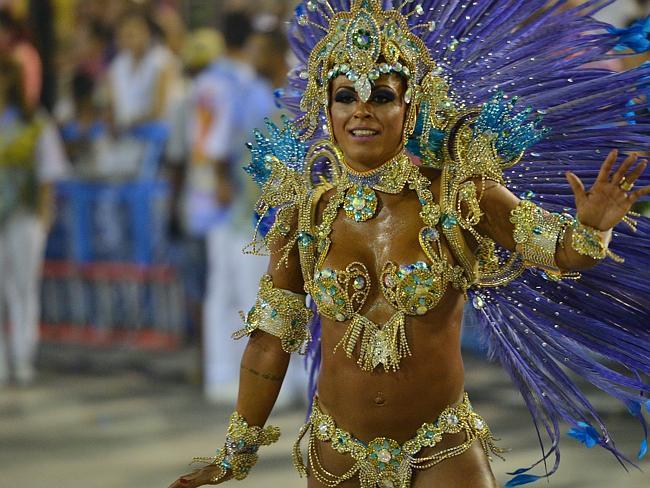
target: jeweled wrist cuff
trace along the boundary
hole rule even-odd
[[[238,339],[249,335],[256,330],[261,330],[279,338],[282,343],[283,350],[289,353],[298,352],[303,353],[311,337],[308,326],[313,314],[311,310],[305,306],[305,296],[287,290],[275,288],[270,275],[264,275],[260,281],[258,296],[254,306],[244,318],[246,326],[233,334],[233,338]]]
[[[600,230],[594,228],[581,223],[578,219],[575,219],[573,223],[572,238],[572,248],[579,254],[590,257],[597,260],[601,260],[608,256],[608,252],[607,246],[603,241]]]
[[[264,428],[257,426],[250,427],[247,422],[238,412],[234,412],[230,418],[225,444],[223,448],[217,451],[217,456],[210,458],[194,458],[192,462],[203,462],[220,467],[221,471],[210,482],[217,482],[230,475],[237,480],[245,479],[258,459],[258,451],[261,446],[267,446],[277,442],[280,436],[280,431],[278,427],[268,426]]]
[[[555,255],[559,239],[563,236],[567,228],[573,221],[572,217],[566,214],[549,213],[528,200],[522,200],[519,204],[511,213],[510,221],[515,225],[514,238],[517,252],[528,262],[535,266],[555,270],[559,269],[555,260]]]

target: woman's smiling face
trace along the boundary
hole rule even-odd
[[[356,92],[354,84],[343,75],[332,80],[330,102],[330,116],[334,138],[341,149],[349,165],[360,171],[367,171],[375,168],[397,155],[402,148],[403,129],[408,106],[404,100],[405,88],[405,81],[398,74],[382,75],[374,84],[369,100],[364,103]]]

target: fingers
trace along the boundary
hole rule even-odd
[[[611,183],[619,184],[622,179],[633,164],[635,164],[638,158],[638,154],[634,153],[627,157],[619,167],[612,177]]]
[[[576,204],[578,204],[586,198],[586,194],[584,186],[582,182],[579,177],[578,177],[573,173],[567,171],[566,177],[571,187],[574,194],[576,200]]]
[[[169,488],[191,488],[196,485],[192,485],[191,481],[189,480],[185,477],[181,477],[169,486]]]
[[[192,473],[185,475],[181,477],[172,484],[169,488],[195,488],[207,484],[210,480],[206,478],[203,474],[203,470],[197,470]]]
[[[605,182],[609,182],[609,175],[612,169],[612,168],[618,157],[618,151],[619,150],[615,149],[610,152],[602,165],[598,176],[596,181]]]
[[[625,177],[625,181],[631,184],[634,184],[645,170],[647,168],[648,162],[647,160],[641,160],[631,172],[624,176]]]
[[[638,199],[642,197],[650,194],[650,186],[646,186],[637,190],[630,194],[629,199],[630,197],[631,203],[635,203]]]

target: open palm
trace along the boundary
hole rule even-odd
[[[566,176],[574,193],[578,218],[581,223],[605,231],[611,229],[621,221],[641,197],[650,194],[650,185],[631,192],[631,188],[647,167],[648,161],[644,160],[638,161],[638,155],[634,154],[626,158],[616,171],[612,170],[618,156],[618,150],[612,150],[601,167],[599,174],[593,186],[587,191],[583,183],[578,176],[570,172]]]

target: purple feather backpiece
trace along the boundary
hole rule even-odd
[[[438,0],[411,2],[384,0],[384,9],[401,7],[402,14],[410,14],[421,2],[425,14],[409,16],[410,26],[435,22],[433,30],[418,29],[436,61],[448,76],[456,100],[472,106],[481,106],[498,91],[520,98],[520,103],[534,108],[544,118],[543,125],[551,130],[548,136],[526,153],[521,163],[505,174],[508,186],[516,195],[530,189],[537,195],[533,199],[549,211],[575,211],[573,195],[564,174],[570,169],[588,185],[592,184],[609,149],[618,148],[624,153],[649,150],[650,130],[646,93],[650,93],[650,65],[617,74],[596,64],[623,55],[612,53],[620,38],[609,26],[591,17],[614,0],[591,0],[576,8],[568,8],[566,0],[559,0],[549,6],[548,0]],[[621,226],[617,227],[611,249],[627,260],[621,265],[608,260],[584,274],[579,281],[555,282],[535,270],[528,271],[508,287],[471,290],[470,298],[480,295],[485,305],[481,308],[467,307],[466,316],[479,327],[491,357],[501,363],[516,384],[531,412],[544,451],[542,460],[528,468],[516,471],[510,487],[539,479],[527,471],[543,461],[548,475],[554,473],[559,463],[560,420],[578,429],[586,424],[595,428],[595,443],[612,452],[624,465],[629,462],[616,448],[601,417],[572,378],[578,375],[622,402],[646,429],[641,408],[650,392],[650,312],[648,307],[650,290],[650,221],[641,217],[636,234]],[[324,33],[312,25],[300,25],[294,20],[290,26],[290,40],[300,65],[292,71],[287,88],[280,95],[280,100],[296,117],[300,116],[299,102],[306,85],[305,74],[308,55]],[[320,358],[320,319],[313,322],[313,340],[308,355],[311,394],[315,391]],[[328,9],[309,11],[303,3],[298,13],[327,28]],[[350,0],[328,0],[335,11],[350,10]],[[637,184],[650,184],[647,174]],[[550,439],[548,446],[542,443],[544,435]]]

